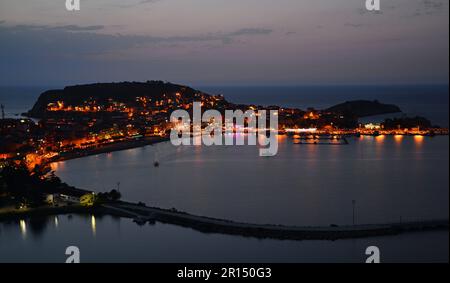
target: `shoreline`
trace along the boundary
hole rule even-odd
[[[0,223],[26,219],[34,217],[43,217],[60,215],[75,214],[105,214],[106,211],[100,207],[85,207],[78,205],[71,205],[73,206],[55,207],[44,207],[34,208],[23,211],[19,211],[0,213]]]
[[[99,147],[90,149],[84,149],[71,151],[50,159],[45,164],[50,164],[56,162],[66,161],[85,157],[94,155],[103,154],[119,151],[130,149],[138,148],[159,143],[168,141],[171,139],[168,137],[148,137],[138,140],[124,141],[113,143]]]

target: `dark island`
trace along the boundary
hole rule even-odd
[[[359,118],[363,117],[380,115],[383,114],[398,113],[402,112],[398,106],[390,104],[383,104],[376,100],[375,101],[359,100],[354,101],[348,101],[344,103],[336,105],[326,110],[334,113],[339,113],[343,115],[351,115],[355,116]]]

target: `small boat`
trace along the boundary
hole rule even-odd
[[[159,148],[158,145],[155,151],[154,162],[154,167],[159,167],[160,164],[158,160],[159,160]]]
[[[274,154],[268,153],[267,153],[264,152],[259,155],[262,157],[267,157],[265,158],[274,157]]]
[[[137,217],[133,219],[133,223],[134,222],[139,225],[141,226],[145,224],[147,221],[148,220],[142,217]]]
[[[152,225],[156,223],[156,221],[153,214],[146,216],[137,216],[133,219],[133,223],[134,222],[140,226],[144,225],[148,222],[151,226]]]

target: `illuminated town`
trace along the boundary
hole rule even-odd
[[[68,99],[68,101],[57,98],[46,103],[44,111],[36,112],[30,111],[29,116],[38,118],[7,119],[3,115],[0,121],[0,167],[10,164],[25,164],[29,170],[43,169],[51,162],[92,154],[107,152],[149,144],[168,139],[170,131],[175,125],[169,120],[171,112],[177,109],[191,110],[194,101],[201,102],[202,110],[215,109],[221,112],[238,109],[243,111],[278,110],[280,135],[292,135],[295,141],[299,139],[308,140],[313,144],[319,143],[319,139],[328,138],[333,141],[348,136],[375,136],[392,135],[399,136],[408,135],[421,136],[448,135],[448,129],[432,126],[428,120],[419,117],[409,118],[387,119],[381,123],[371,123],[363,124],[358,122],[358,117],[351,112],[328,109],[327,110],[283,108],[278,106],[239,105],[227,102],[222,95],[214,96],[202,93],[186,87],[153,81],[147,83],[147,87],[161,87],[175,90],[171,92],[161,91],[155,95],[137,96],[124,100],[118,95],[95,97],[95,94],[82,101]],[[373,102],[375,110],[383,103]]]

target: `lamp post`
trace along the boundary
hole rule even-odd
[[[355,210],[356,200],[352,200],[352,213],[353,211],[352,216],[352,222],[354,226],[355,224]]]

